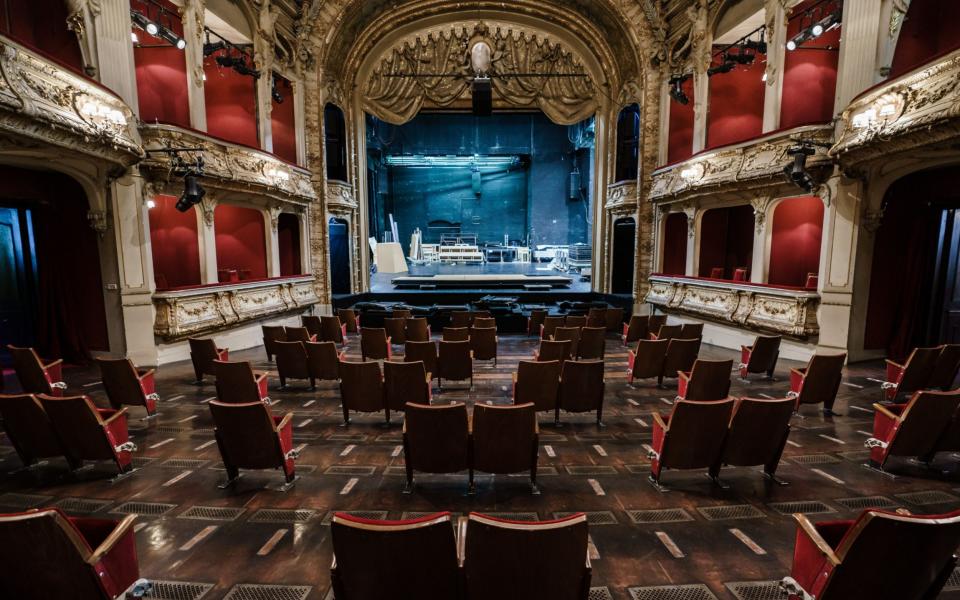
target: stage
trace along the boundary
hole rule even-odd
[[[588,281],[582,281],[579,273],[564,273],[548,267],[548,263],[487,263],[475,265],[432,263],[422,265],[408,264],[409,273],[375,273],[371,275],[370,294],[455,294],[508,293],[513,296],[547,292],[557,296],[590,294],[592,284]],[[439,276],[439,281],[422,280],[433,276]],[[531,289],[531,286],[541,287],[549,286],[545,289]]]

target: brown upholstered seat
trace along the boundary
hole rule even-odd
[[[278,375],[282,389],[287,388],[287,379],[298,379],[309,380],[311,389],[316,389],[316,379],[310,371],[305,345],[303,341],[275,342],[276,356],[276,364]]]
[[[736,401],[720,460],[711,470],[711,476],[719,482],[720,465],[747,467],[763,466],[765,478],[782,485],[786,483],[776,477],[776,472],[790,432],[790,421],[793,410],[792,399],[760,399],[744,398]]]
[[[349,411],[369,413],[385,411],[386,423],[390,422],[389,408],[385,406],[383,379],[379,363],[374,361],[356,362],[342,360],[339,367],[342,410],[345,425],[350,423]]]
[[[301,318],[301,322],[304,328],[306,328],[310,335],[315,337],[316,340],[323,340],[323,330],[321,317],[313,315],[303,315]]]
[[[72,466],[80,467],[84,461],[97,461],[110,460],[117,466],[120,476],[132,471],[132,451],[136,451],[136,446],[130,442],[126,418],[126,409],[98,409],[88,396],[60,397],[37,395],[40,402],[62,447]]]
[[[297,342],[311,342],[316,341],[316,336],[311,334],[306,327],[284,327],[285,339],[276,341]]]
[[[477,403],[474,407],[471,429],[472,459],[470,473],[470,488],[474,488],[474,471],[496,474],[511,474],[529,471],[532,494],[540,494],[536,482],[537,461],[539,434],[535,407],[532,403],[508,406],[496,406]]]
[[[667,490],[661,484],[662,469],[708,469],[715,466],[723,448],[735,401],[731,399],[707,402],[680,400],[675,402],[670,417],[664,418],[658,413],[654,413],[652,449],[650,453],[651,465],[650,481],[661,492]]]
[[[657,340],[639,339],[636,349],[629,350],[628,363],[628,383],[632,384],[635,379],[660,378],[663,373],[664,362],[670,342],[666,340]]]
[[[469,380],[471,389],[473,385],[472,354],[470,341],[444,341],[439,342],[437,373],[438,385],[442,390],[444,379],[458,381]]]
[[[566,315],[564,322],[564,326],[569,328],[573,327],[580,328],[587,326],[587,316],[583,315]]]
[[[733,360],[709,360],[697,359],[689,373],[678,372],[678,399],[706,401],[713,400],[722,400],[728,396],[730,388],[730,380]]]
[[[607,308],[604,315],[605,325],[608,333],[620,333],[623,325],[624,309],[620,307],[616,307],[614,308]]]
[[[391,346],[391,340],[384,328],[372,328],[364,327],[360,329],[361,343],[361,355],[364,360],[388,360],[392,357]]]
[[[454,311],[450,313],[450,318],[449,327],[456,328],[469,328],[472,323],[474,315],[471,311]]]
[[[915,392],[906,404],[884,406],[880,404],[874,404],[875,414],[873,430],[873,436],[865,442],[865,446],[871,450],[870,466],[880,470],[884,469],[889,458],[893,456],[908,457],[916,457],[928,462],[938,450],[938,446],[960,406],[960,391],[949,392],[939,391],[921,391]]]
[[[664,339],[668,340],[677,339],[691,339],[689,338],[682,338],[681,334],[684,325],[679,324],[670,325],[666,324],[662,324],[659,329],[654,332],[652,331],[649,336],[649,339],[653,340]]]
[[[606,334],[606,327],[585,327],[580,330],[580,337],[577,348],[577,352],[580,359],[603,359],[605,354]]]
[[[341,345],[345,344],[347,328],[345,324],[342,324],[339,317],[335,316],[320,316],[320,334],[317,340],[334,342]]]
[[[23,348],[7,345],[8,350],[13,358],[14,369],[23,392],[33,394],[45,394],[58,396],[63,395],[66,385],[63,381],[62,374],[62,360],[45,361],[40,358],[33,348]]]
[[[265,469],[280,469],[284,473],[285,483],[281,490],[286,491],[297,479],[294,462],[298,454],[293,445],[292,423],[293,413],[288,412],[282,417],[273,416],[269,407],[261,402],[239,404],[210,401],[209,406],[213,420],[215,437],[227,475],[227,480],[218,486],[222,489],[234,484],[240,476],[240,469],[260,470]]]
[[[387,336],[391,340],[391,344],[402,345],[406,342],[406,318],[385,318],[383,321]]]
[[[392,318],[398,318],[396,319],[402,318],[407,319],[412,318],[412,311],[408,309],[400,309],[394,308],[391,313]]]
[[[437,343],[432,341],[417,342],[409,341],[405,344],[404,357],[404,362],[414,362],[419,361],[424,363],[424,367],[433,380],[437,375],[437,362],[438,358]]]
[[[64,456],[74,469],[77,466],[66,453],[55,433],[52,425],[39,400],[31,393],[21,395],[0,395],[0,414],[7,437],[12,444],[24,467],[30,467],[43,459]]]
[[[272,361],[276,351],[275,342],[280,341],[286,341],[286,329],[282,326],[267,326],[265,325],[261,327],[264,347],[268,357],[268,361]]]
[[[601,327],[606,328],[606,308],[590,308],[588,312],[586,324],[587,327]]]
[[[565,323],[565,318],[561,316],[546,316],[540,328],[540,338],[545,340],[547,339],[551,339],[557,327],[563,327]]]
[[[492,328],[496,329],[496,319],[492,317],[481,317],[475,316],[471,325],[471,329],[485,328]]]
[[[571,344],[570,340],[558,341],[545,339],[540,342],[539,350],[535,351],[534,359],[537,361],[563,361],[572,359]]]
[[[662,373],[658,379],[658,385],[663,385],[663,379],[677,377],[677,372],[687,372],[691,370],[699,352],[700,344],[700,339],[678,339],[670,339],[663,365]]]
[[[431,330],[426,318],[407,318],[405,336],[406,341],[422,342],[426,342],[430,341],[431,335]]]
[[[360,328],[360,319],[353,309],[342,308],[337,310],[337,315],[341,323],[345,326],[348,333],[357,333]]]
[[[685,323],[681,325],[681,329],[678,337],[682,339],[702,338],[704,325],[703,323]]]
[[[456,600],[460,598],[461,582],[456,540],[449,513],[439,513],[416,519],[401,521],[374,521],[335,512],[330,527],[334,556],[331,572],[331,581],[335,598],[339,600],[382,600],[388,598],[411,600]]]
[[[469,421],[466,407],[463,403],[433,406],[417,403],[407,403],[403,429],[404,458],[407,480],[405,493],[412,492],[415,472],[441,474],[461,472],[469,469]]]
[[[492,360],[495,367],[497,363],[498,336],[495,327],[489,327],[483,328],[475,327],[471,329],[470,342],[474,360]]]
[[[430,374],[426,372],[423,362],[402,362],[384,361],[383,366],[385,402],[391,411],[403,411],[406,403],[413,403],[429,405],[431,401]]]
[[[739,366],[740,378],[746,380],[750,373],[766,373],[767,379],[773,379],[774,371],[778,360],[781,341],[781,336],[770,336],[758,335],[752,346],[741,346],[741,360]]]
[[[345,353],[337,351],[336,343],[332,341],[324,341],[322,342],[309,342],[304,344],[306,352],[309,371],[312,379],[323,381],[335,381],[339,379],[339,363],[343,358]]]
[[[552,341],[569,341],[571,345],[571,356],[574,357],[578,356],[579,341],[581,328],[579,327],[570,327],[565,326],[556,328],[552,337]]]
[[[527,334],[532,335],[539,334],[541,325],[542,326],[547,315],[547,310],[539,309],[533,309],[531,312],[527,325]]]
[[[102,380],[110,405],[116,410],[125,405],[134,406],[143,406],[146,410],[148,419],[156,415],[156,404],[160,400],[155,391],[154,369],[137,369],[129,359],[96,359],[100,369]]]
[[[461,546],[463,550],[462,560],[467,597],[473,599],[574,600],[587,600],[590,595],[591,569],[588,551],[588,527],[585,514],[579,513],[550,522],[522,522],[499,519],[471,512],[468,518],[461,520]]]
[[[518,371],[513,374],[513,404],[533,403],[537,411],[556,411],[562,364],[558,359],[553,361],[520,361],[518,365]]]
[[[823,404],[823,411],[828,414],[833,414],[832,410],[842,377],[842,369],[846,359],[846,353],[827,355],[816,354],[810,358],[806,368],[790,370],[791,390],[786,396],[795,400],[795,411],[799,411],[801,404]]]
[[[474,320],[478,318],[491,318],[492,316],[489,310],[476,310],[471,313]],[[471,325],[473,322],[471,320]]]
[[[644,340],[648,339],[649,333],[648,324],[649,320],[649,316],[641,315],[632,315],[628,323],[623,325],[621,340],[624,345],[628,345],[633,342],[640,340]]]
[[[604,378],[604,361],[565,361],[562,368],[558,393],[558,402],[555,414],[555,422],[559,424],[560,410],[574,413],[597,411],[596,422],[598,426],[603,426],[602,419],[605,383]]]
[[[933,371],[926,386],[930,389],[943,390],[952,390],[960,370],[960,344],[944,344],[937,358]]]
[[[204,375],[210,375],[215,376],[213,362],[216,360],[229,360],[228,355],[228,349],[224,348],[218,348],[214,340],[207,338],[203,339],[195,338],[188,338],[191,359],[197,383],[202,383]]]
[[[442,341],[468,341],[470,338],[470,329],[467,327],[445,327],[442,331]]]
[[[941,346],[930,348],[915,348],[904,364],[902,365],[890,360],[886,361],[887,368],[886,380],[881,386],[881,396],[883,400],[894,402],[900,397],[926,388],[930,379],[934,372],[941,350]]]
[[[214,369],[216,377],[216,389],[218,399],[222,402],[232,403],[269,402],[267,373],[254,371],[250,362],[244,361],[215,361]]]

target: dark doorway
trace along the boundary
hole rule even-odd
[[[0,338],[4,343],[4,348],[0,348],[0,362],[7,364],[9,358],[5,349],[6,344],[21,346],[32,346],[35,314],[33,308],[36,301],[36,269],[31,210],[21,208],[0,208]]]
[[[634,218],[620,218],[614,223],[613,242],[613,256],[611,278],[611,292],[615,294],[633,294],[634,272],[636,226]]]
[[[350,278],[349,238],[347,221],[332,217],[329,222],[330,258],[332,294],[347,294],[351,293]]]

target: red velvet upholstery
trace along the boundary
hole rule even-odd
[[[129,359],[97,359],[100,368],[103,384],[112,408],[117,409],[124,405],[137,406],[143,406],[146,410],[148,417],[154,416],[156,412],[156,406],[159,396],[155,393],[154,370],[138,370]]]
[[[254,371],[250,362],[244,361],[215,361],[214,366],[216,381],[217,398],[222,402],[237,403],[241,404],[259,401],[264,402],[269,402],[267,373]]]
[[[294,461],[297,455],[293,448],[292,421],[293,413],[287,413],[282,417],[273,416],[268,406],[262,402],[239,404],[222,402],[214,400],[209,405],[214,424],[214,433],[227,475],[227,481],[220,487],[225,487],[238,480],[240,469],[282,469],[288,486],[296,480]]]
[[[24,466],[28,467],[41,459],[67,455],[60,442],[47,415],[38,399],[33,395],[0,395],[0,415],[3,421],[3,428]]]
[[[919,457],[928,460],[937,450],[937,446],[950,424],[960,405],[960,391],[952,392],[927,391],[914,393],[912,397],[906,404],[883,406],[879,404],[874,404],[875,412],[873,436],[864,443],[871,451],[870,462],[875,468],[883,469],[891,456]]]
[[[724,279],[724,269],[721,267],[715,267],[711,269],[709,277],[713,279]]]
[[[136,448],[129,440],[126,418],[126,409],[98,409],[88,396],[65,397],[61,398],[39,394],[38,398],[64,450],[71,465],[82,466],[83,461],[111,460],[115,463],[120,473],[126,473],[132,469],[132,452]]]
[[[733,281],[744,282],[748,280],[748,269],[744,268],[735,268],[733,276]]]
[[[62,360],[45,361],[40,358],[33,348],[22,348],[6,345],[13,359],[13,365],[22,391],[29,394],[44,394],[62,396],[66,387],[61,375]]]

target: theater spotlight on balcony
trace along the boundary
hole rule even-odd
[[[731,71],[736,67],[736,63],[725,60],[726,61],[716,66],[710,67],[707,71],[707,75],[710,76],[723,73],[727,73]]]
[[[793,157],[793,161],[784,167],[783,171],[788,181],[802,189],[808,193],[812,191],[816,184],[815,180],[806,168],[806,163],[807,157],[815,154],[816,150],[812,145],[801,143],[790,148],[787,152],[788,155]]]
[[[187,46],[185,40],[176,35],[173,31],[165,27],[159,28],[159,37],[182,51]]]
[[[670,85],[669,96],[675,101],[683,105],[687,105],[690,100],[683,90],[681,85],[693,75],[687,74],[685,75],[675,76],[671,78],[669,83]]]

